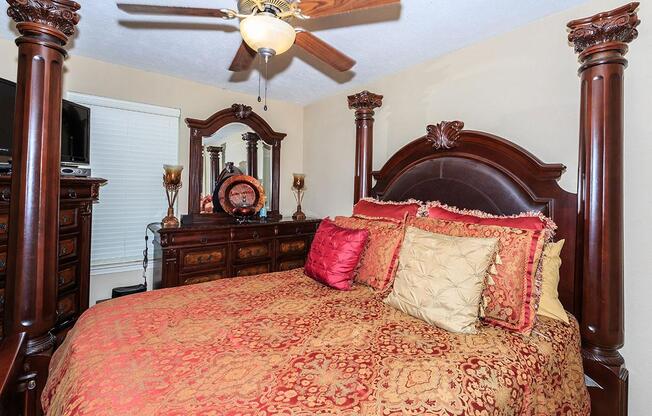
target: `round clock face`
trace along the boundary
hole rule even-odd
[[[233,186],[230,190],[228,194],[228,198],[232,205],[237,206],[254,206],[256,201],[256,190],[248,183],[238,183]]]
[[[246,175],[235,175],[224,181],[219,190],[218,194],[219,198],[219,202],[224,211],[232,215],[235,208],[246,207],[253,208],[253,214],[255,214],[264,206],[266,198],[264,189],[259,181],[253,177]]]

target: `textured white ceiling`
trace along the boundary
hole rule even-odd
[[[403,0],[401,6],[389,7],[307,22],[302,25],[359,62],[349,73],[338,73],[296,47],[275,58],[270,68],[270,97],[302,104],[306,104],[337,92],[425,61],[470,44],[513,29],[550,14],[582,3],[587,0]],[[233,75],[227,69],[241,40],[237,22],[218,19],[171,16],[128,15],[116,8],[114,0],[78,0],[82,5],[78,34],[71,45],[71,53],[187,79],[255,95],[258,87],[257,70]],[[235,8],[236,0],[119,0],[130,3],[227,8]],[[7,15],[0,17],[0,36],[9,39],[15,38],[14,28]]]

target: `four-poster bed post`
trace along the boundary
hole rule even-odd
[[[365,91],[348,97],[349,107],[356,110],[355,204],[360,198],[372,196],[387,199],[444,195],[454,206],[457,201],[462,205],[483,202],[482,196],[488,209],[516,208],[511,200],[523,199],[522,207],[540,207],[559,224],[558,236],[568,243],[563,259],[560,298],[568,310],[574,313],[580,324],[584,367],[592,402],[592,414],[600,416],[623,416],[627,414],[627,393],[628,373],[619,350],[624,346],[623,262],[623,75],[627,62],[624,57],[628,49],[627,44],[637,37],[637,27],[640,22],[636,13],[639,3],[631,3],[622,7],[569,23],[569,40],[579,54],[581,84],[579,174],[577,194],[562,192],[546,182],[550,179],[558,180],[565,168],[560,165],[545,165],[534,159],[529,167],[521,163],[513,166],[510,160],[522,156],[523,150],[502,139],[483,133],[456,129],[454,123],[445,122],[428,128],[429,134],[407,145],[396,153],[380,171],[372,173],[378,181],[372,188],[371,177],[374,108],[382,106],[382,96]],[[519,195],[521,184],[513,188],[515,193],[511,198],[502,192],[495,195],[477,194],[470,190],[475,186],[465,186],[465,173],[477,176],[481,171],[484,182],[473,185],[491,188],[493,179],[504,180],[506,174],[529,187],[530,194]],[[439,185],[451,189],[431,189]],[[461,207],[481,209],[478,205]]]
[[[10,211],[11,224],[8,237],[8,252],[12,257],[8,263],[6,291],[8,295],[5,316],[5,326],[9,336],[23,332],[27,334],[26,362],[23,369],[32,380],[25,385],[38,396],[45,383],[49,360],[56,340],[51,332],[56,320],[56,303],[58,251],[60,174],[60,149],[63,63],[66,56],[65,46],[79,20],[80,5],[71,0],[8,0],[8,15],[16,22],[20,36],[15,40],[18,47],[18,60],[12,161],[13,165]]]
[[[383,96],[371,93],[367,91],[362,92],[348,97],[349,108],[355,109],[356,139],[355,173],[354,190],[354,204],[360,199],[369,195],[372,187],[373,141],[374,109],[382,106],[382,102]]]

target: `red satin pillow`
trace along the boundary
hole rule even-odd
[[[326,217],[321,223],[315,235],[304,269],[305,274],[317,281],[339,290],[350,290],[353,282],[355,271],[369,236],[369,230],[356,230],[340,227]]]
[[[415,200],[411,200],[403,202],[391,202],[379,201],[369,198],[363,198],[353,207],[353,215],[377,218],[389,218],[403,220],[406,214],[413,216],[416,216],[421,206],[420,202]]]

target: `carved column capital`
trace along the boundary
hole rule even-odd
[[[210,156],[211,160],[217,160],[224,150],[222,146],[207,146],[206,149]]]
[[[580,54],[581,59],[596,52],[601,52],[607,50],[619,50],[623,56],[627,49],[626,44],[637,38],[638,32],[636,27],[641,23],[636,12],[639,6],[639,2],[633,2],[624,6],[585,18],[571,21],[567,25],[570,31],[568,39],[574,46],[575,51]]]
[[[246,142],[248,147],[257,147],[257,144],[261,137],[257,134],[252,132],[247,132],[242,134],[242,140]]]
[[[80,9],[80,5],[74,1],[68,0],[6,0],[9,5],[7,13],[16,23],[19,23],[18,30],[24,34],[27,29],[34,30],[56,36],[65,43],[68,37],[74,34],[76,25],[79,21],[80,17],[76,12]],[[28,27],[19,24],[31,24]]]
[[[356,109],[356,118],[373,116],[374,112],[374,109],[381,107],[382,105],[383,96],[369,92],[366,90],[348,97],[348,104],[350,109]]]

